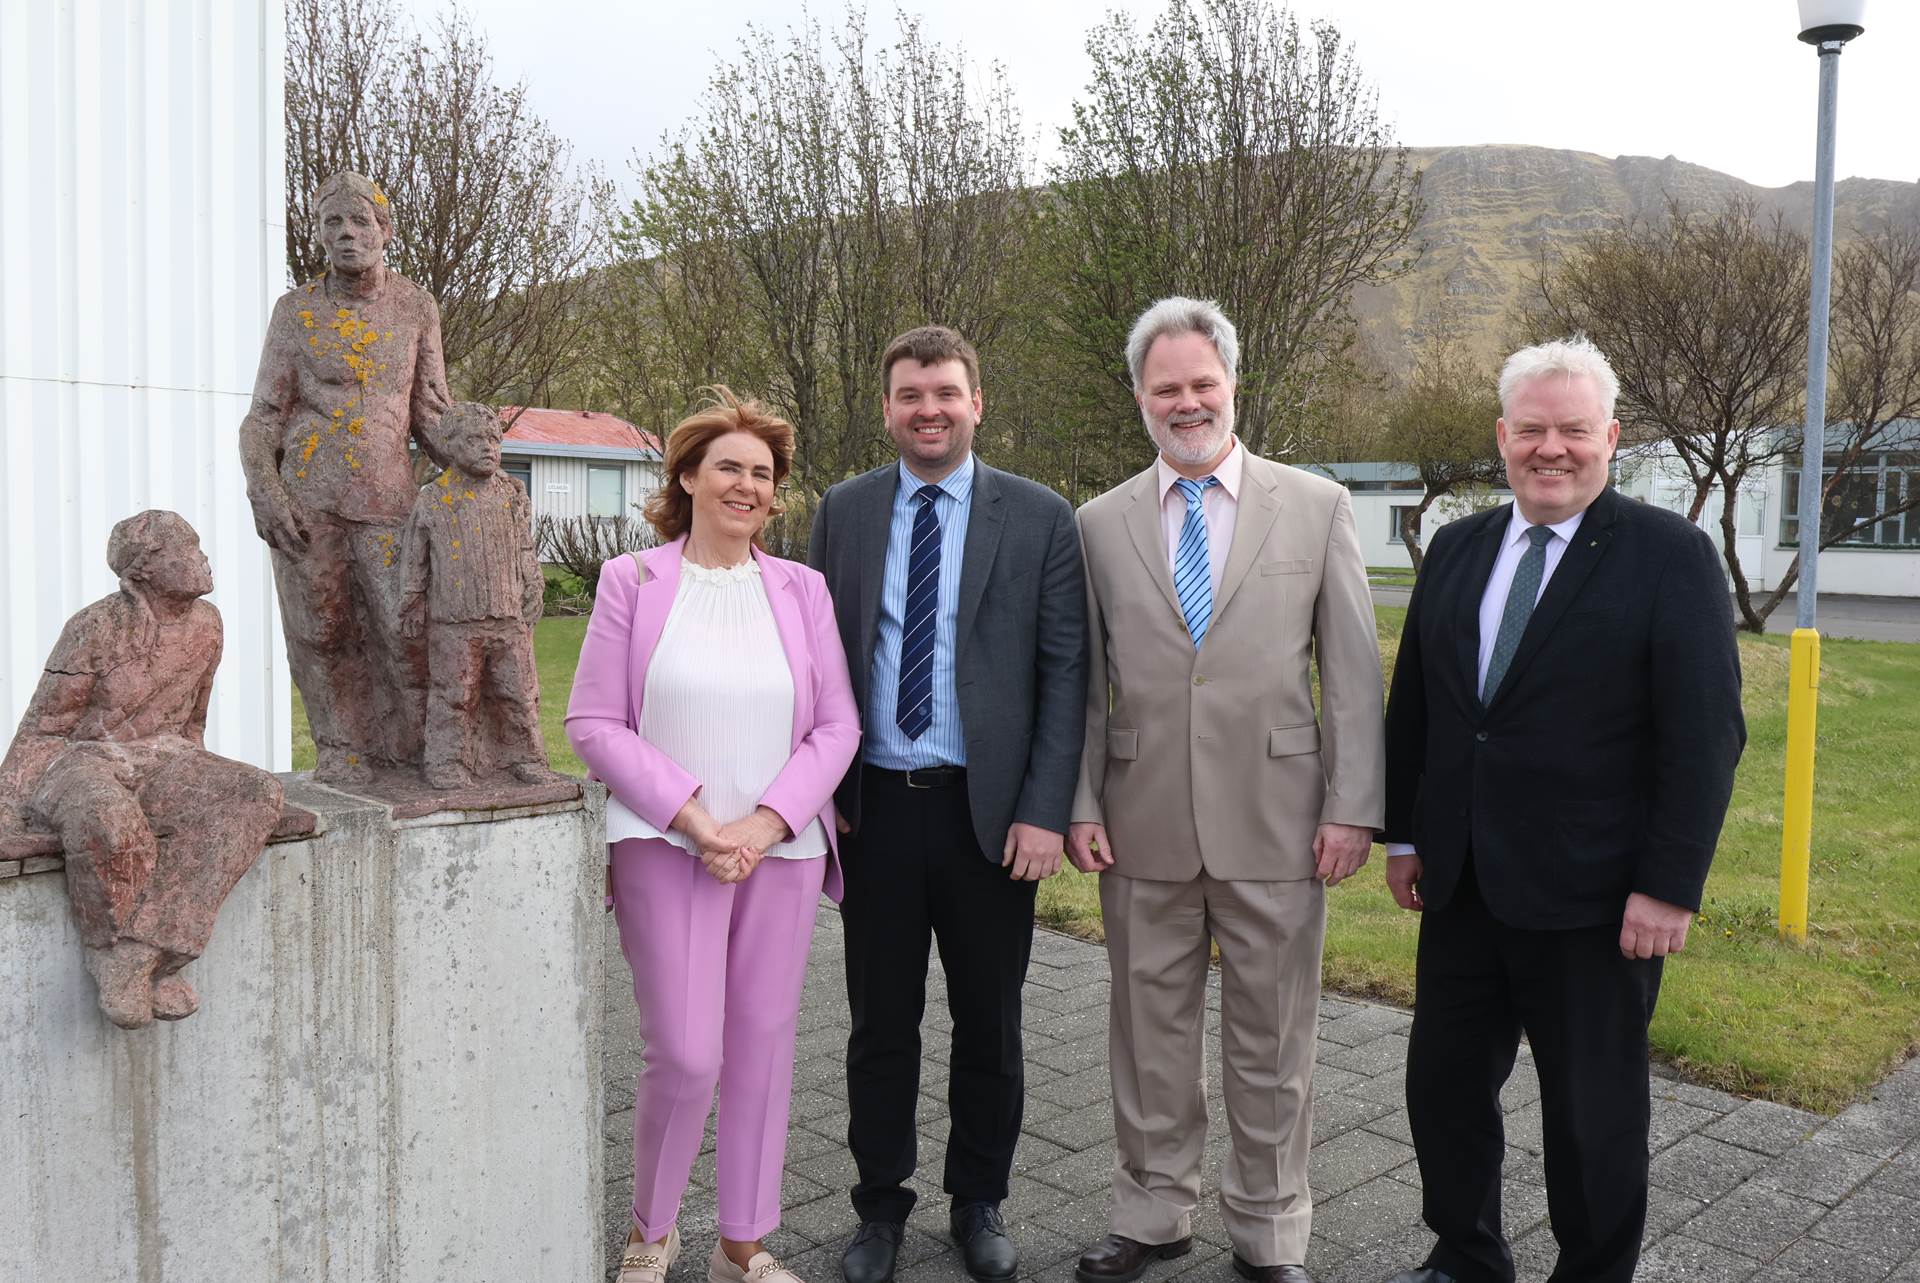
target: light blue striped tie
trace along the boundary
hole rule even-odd
[[[1202,503],[1203,491],[1220,483],[1211,475],[1197,481],[1181,477],[1175,483],[1185,498],[1186,508],[1174,565],[1175,586],[1185,622],[1196,649],[1200,648],[1210,624],[1212,611],[1212,589],[1209,563],[1207,530]]]

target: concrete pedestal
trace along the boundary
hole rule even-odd
[[[271,845],[226,903],[206,955],[185,971],[201,996],[201,1011],[181,1023],[123,1032],[100,1016],[55,861],[30,861],[0,887],[0,1279],[30,1283],[107,1279],[144,1283],[432,1283],[477,1280],[596,1280],[602,1277],[601,796],[504,812],[445,812],[396,823],[387,808],[292,779],[287,797],[319,815],[318,834]]]

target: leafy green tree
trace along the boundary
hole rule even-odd
[[[1419,209],[1416,174],[1377,113],[1377,99],[1348,44],[1330,23],[1302,26],[1273,0],[1170,0],[1156,21],[1143,30],[1124,11],[1115,11],[1086,38],[1094,73],[1061,137],[1044,222],[1054,340],[1075,376],[1069,420],[1085,424],[1109,485],[1144,463],[1152,451],[1139,429],[1122,350],[1128,327],[1143,308],[1170,293],[1210,297],[1233,319],[1241,341],[1236,430],[1250,450],[1282,456],[1307,437],[1328,435],[1324,419],[1339,389],[1357,377],[1351,291],[1404,271]]]

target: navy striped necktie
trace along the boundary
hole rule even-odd
[[[1174,565],[1174,581],[1183,616],[1196,649],[1200,648],[1210,624],[1213,602],[1207,531],[1202,502],[1205,490],[1220,483],[1210,475],[1199,480],[1180,478],[1175,483],[1185,498],[1186,508]]]
[[[935,502],[943,492],[938,485],[925,484],[914,494],[919,506],[912,523],[896,708],[896,723],[908,740],[916,740],[929,728],[932,720],[932,677],[941,554],[941,529]]]

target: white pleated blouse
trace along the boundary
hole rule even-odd
[[[647,671],[638,733],[701,782],[700,803],[721,824],[750,815],[790,757],[794,698],[793,680],[757,561],[750,559],[732,568],[707,568],[683,559],[675,597]],[[606,814],[608,842],[631,838],[662,838],[697,855],[694,840],[678,831],[661,832],[611,795]],[[829,850],[825,828],[817,816],[793,837],[765,851],[767,857],[792,859],[820,857]]]

